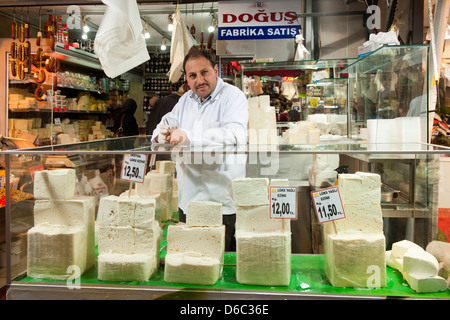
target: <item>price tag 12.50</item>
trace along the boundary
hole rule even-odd
[[[270,218],[275,219],[297,219],[297,187],[276,187],[270,186],[270,199],[271,211]]]
[[[345,218],[345,214],[339,192],[338,188],[337,186],[317,191],[311,192],[316,213],[319,223],[323,223],[340,219]]]
[[[143,183],[144,181],[146,166],[147,160],[147,156],[143,154],[125,154],[123,160],[121,175],[121,179],[132,182]]]

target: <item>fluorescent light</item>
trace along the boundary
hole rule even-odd
[[[85,24],[83,27],[83,31],[86,33],[89,32],[89,27]]]
[[[86,40],[88,38],[86,33],[83,33],[82,35],[82,39]]]
[[[208,27],[208,32],[212,33],[212,31],[213,33],[215,29],[214,26],[212,26],[212,25]]]

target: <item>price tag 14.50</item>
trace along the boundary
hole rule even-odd
[[[276,187],[270,186],[270,201],[271,211],[270,218],[275,219],[297,219],[297,187]]]
[[[122,170],[121,173],[121,179],[132,182],[143,183],[144,181],[146,166],[147,160],[147,156],[143,154],[125,154],[123,158]]]
[[[312,192],[312,197],[316,213],[319,223],[323,223],[326,222],[340,219],[345,218],[345,214],[340,196],[338,186],[324,189],[317,191]]]

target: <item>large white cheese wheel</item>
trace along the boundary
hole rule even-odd
[[[403,268],[404,272],[416,275],[425,277],[434,276],[438,273],[439,267],[439,263],[435,257],[431,254],[422,249],[422,252],[413,250],[409,250],[404,254],[403,259]]]
[[[223,223],[223,213],[222,204],[218,202],[208,201],[193,201],[188,203],[186,210],[186,222],[187,226],[221,226]]]
[[[219,259],[200,255],[193,253],[168,253],[165,258],[164,275],[164,280],[167,282],[189,284],[212,285],[216,283],[221,274],[222,267],[222,263]]]
[[[254,232],[236,231],[236,278],[239,283],[250,285],[281,286],[286,286],[290,284],[291,266],[291,232],[270,232],[258,233]]]
[[[225,243],[225,226],[223,225],[216,227],[190,227],[184,224],[179,224],[175,225],[169,225],[167,233],[167,253],[188,253],[192,252],[204,256],[208,256],[212,258],[218,259],[223,262]]]
[[[74,265],[78,266],[81,274],[86,270],[87,256],[87,244],[86,246],[87,237],[85,229],[81,227],[73,227],[57,225],[41,224],[28,230],[27,253],[27,272],[29,277],[36,278],[58,279],[56,280],[66,279],[72,274],[67,272],[68,267]]]
[[[148,281],[157,269],[156,255],[154,252],[147,254],[132,254],[104,253],[98,255],[98,279],[105,281]]]
[[[367,234],[363,233],[340,233],[325,235],[324,250],[324,262],[325,272],[331,284],[336,287],[386,287],[386,281],[385,236],[380,233]]]
[[[53,170],[49,170],[37,171],[34,176],[34,199],[40,199],[65,200],[73,198],[75,194],[76,179],[75,170],[73,169],[57,169]]]
[[[407,240],[402,240],[396,242],[392,244],[392,255],[393,257],[402,258],[409,251],[423,252],[423,248],[411,241]]]
[[[258,205],[269,204],[269,194],[268,196],[269,179],[265,178],[237,178],[232,181],[232,189],[233,197],[234,201],[237,206],[253,206]]]
[[[419,293],[441,292],[447,290],[448,286],[447,281],[443,278],[437,275],[433,276],[423,276],[407,273],[405,273],[405,277],[408,283],[412,289]]]

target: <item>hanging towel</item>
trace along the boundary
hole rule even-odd
[[[145,38],[142,33],[143,29],[136,0],[102,0],[103,3],[108,6],[94,41],[94,51],[98,58],[106,75],[112,79],[149,60],[150,58],[146,46]]]
[[[178,81],[182,74],[183,60],[186,55],[196,42],[186,27],[184,23],[181,15],[177,5],[175,13],[173,17],[173,27],[171,43],[170,55],[170,59],[171,67],[168,73],[169,78],[169,82],[174,83]]]

